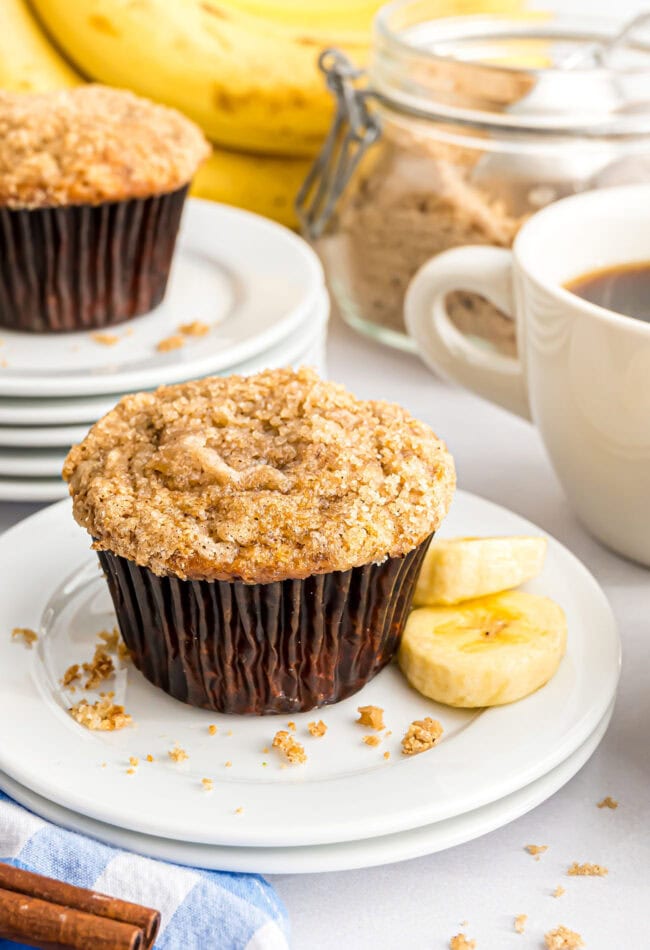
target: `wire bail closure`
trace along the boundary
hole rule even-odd
[[[380,135],[381,127],[377,116],[370,111],[368,104],[375,94],[356,83],[365,76],[365,71],[354,66],[341,51],[330,47],[319,54],[318,65],[325,77],[326,83],[336,100],[335,115],[329,132],[321,149],[296,197],[295,208],[304,234],[313,240],[321,236],[339,198],[364,154]]]

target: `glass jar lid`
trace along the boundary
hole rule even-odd
[[[438,0],[397,0],[383,8],[375,19],[374,49],[369,69],[369,86],[387,105],[427,118],[517,132],[600,136],[649,134],[650,130],[650,14],[646,13],[627,23],[617,19],[522,12],[521,16],[473,15],[440,18]]]

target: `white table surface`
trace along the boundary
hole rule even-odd
[[[429,424],[446,440],[456,460],[460,487],[513,509],[559,539],[581,558],[605,589],[618,619],[624,645],[624,663],[618,701],[609,731],[593,758],[569,784],[539,808],[504,828],[475,841],[429,857],[373,869],[350,872],[270,878],[289,908],[296,950],[407,948],[413,950],[445,950],[452,935],[462,931],[477,941],[477,950],[543,950],[543,933],[562,923],[582,934],[587,950],[643,950],[650,947],[650,928],[646,913],[650,890],[650,573],[606,551],[585,532],[568,507],[533,427],[435,378],[417,359],[364,340],[335,320],[329,336],[329,374],[360,396],[398,401]],[[567,878],[566,868],[575,861],[605,864],[610,869],[608,878]],[[38,505],[0,504],[0,531],[34,511]],[[549,845],[538,862],[523,849],[528,843]],[[522,913],[529,915],[525,935],[514,933],[513,918]],[[608,794],[620,802],[618,810],[598,809],[595,804]],[[550,896],[559,883],[567,889],[561,898]]]

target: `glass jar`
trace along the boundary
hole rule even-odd
[[[320,64],[337,99],[335,124],[297,200],[304,231],[322,256],[332,293],[346,321],[363,332],[402,349],[414,349],[403,324],[403,299],[411,277],[427,259],[449,248],[471,243],[509,247],[525,219],[545,204],[581,190],[627,182],[650,181],[650,43],[644,42],[641,17],[612,43],[622,24],[607,19],[549,15],[436,17],[437,0],[399,0],[382,9],[375,22],[373,52],[367,75],[360,72],[336,51],[325,51]],[[513,323],[480,296],[460,291],[447,300],[450,317],[461,331],[482,338],[506,354],[516,348]]]

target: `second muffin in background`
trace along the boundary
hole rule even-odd
[[[64,90],[37,94],[0,91],[0,326],[18,331],[43,332],[75,331],[114,325],[153,309],[163,298],[183,206],[191,179],[210,149],[200,129],[181,114],[122,90],[91,84]]]
[[[343,386],[323,381],[311,370],[269,370],[250,377],[211,378],[124,397],[69,454],[63,470],[74,502],[75,519],[91,533],[108,581],[122,634],[137,666],[150,681],[183,702],[228,713],[296,712],[338,701],[357,691],[393,657],[401,636],[421,561],[431,537],[447,513],[456,483],[452,458],[430,428],[394,404],[356,399]]]

